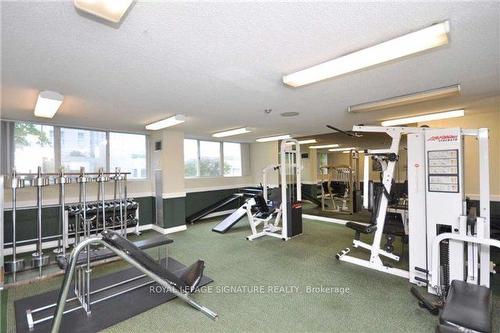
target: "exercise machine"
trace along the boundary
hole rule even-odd
[[[243,201],[239,208],[234,211],[229,215],[222,221],[212,228],[213,232],[221,233],[225,233],[233,227],[237,223],[246,215],[246,204],[254,205],[255,203],[254,197],[257,195],[262,194],[263,191],[262,188],[246,188],[242,189],[240,193],[234,194],[240,196],[240,201]]]
[[[361,199],[359,187],[359,179],[358,175],[359,165],[359,154],[357,150],[352,150],[347,152],[349,155],[349,165],[324,165],[320,167],[321,181],[320,180],[321,194],[321,206],[323,211],[328,212],[343,213],[352,214],[360,210],[360,203]],[[331,208],[326,204],[331,202]]]
[[[234,193],[229,196],[222,199],[209,206],[202,209],[192,214],[186,218],[186,223],[192,224],[199,220],[216,211],[232,203],[239,202],[243,198],[243,194],[239,193]]]
[[[247,204],[246,210],[252,233],[247,239],[252,240],[265,236],[269,236],[287,240],[302,233],[301,174],[301,161],[300,146],[297,140],[291,139],[281,141],[280,156],[280,165],[271,165],[263,169],[263,194],[254,196],[255,205]],[[267,176],[270,171],[279,173],[280,184],[278,188],[272,189],[268,191]],[[260,232],[258,228],[261,224],[262,226]]]
[[[427,291],[443,298],[447,295],[453,299],[450,309],[468,309],[467,300],[475,298],[463,296],[468,292],[474,295],[483,295],[482,288],[489,288],[490,278],[490,246],[500,247],[500,241],[490,239],[490,230],[489,226],[490,212],[488,129],[468,129],[454,128],[444,129],[405,127],[354,126],[353,131],[385,133],[391,137],[391,145],[388,149],[368,150],[365,154],[365,178],[364,185],[368,186],[368,174],[370,158],[376,159],[381,164],[383,172],[382,189],[376,200],[377,205],[375,222],[370,227],[375,230],[372,244],[355,241],[353,246],[370,250],[370,260],[364,260],[349,255],[350,249],[346,248],[337,254],[336,259],[409,279],[411,283],[427,287]],[[393,184],[395,166],[398,159],[400,142],[403,135],[407,135],[408,153],[408,179],[409,271],[385,265],[381,257],[399,261],[397,256],[381,248],[381,242],[390,194]],[[467,213],[464,186],[464,140],[467,136],[476,138],[478,146],[480,197],[479,215],[472,210]],[[454,323],[450,320],[443,319],[445,325],[457,329],[474,330],[478,328],[487,330],[489,325],[474,327],[473,318],[463,323]],[[475,310],[491,320],[486,302],[477,302],[482,306]],[[454,285],[455,296],[449,296],[450,285]],[[423,306],[426,302],[423,297],[418,297]],[[364,196],[364,205],[366,208],[368,196]],[[443,327],[443,332],[450,327]],[[365,186],[365,194],[369,190]]]
[[[348,212],[349,210],[348,206],[349,196],[349,180],[352,175],[352,170],[347,166],[339,166],[325,165],[320,167],[320,172],[322,177],[321,182],[321,206],[323,211],[340,212]],[[331,208],[327,208],[326,201],[331,202]]]
[[[211,229],[213,231],[219,233],[225,233],[233,227],[237,223],[247,214],[246,209],[246,205],[255,205],[255,199],[252,197],[246,200],[241,206],[228,216],[221,222]]]

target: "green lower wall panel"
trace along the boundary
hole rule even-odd
[[[19,241],[34,239],[37,237],[37,209],[20,209],[16,211],[16,240]],[[59,228],[59,209],[56,207],[48,207],[42,209],[42,237],[57,235]],[[4,240],[7,244],[12,241],[12,211],[4,211]]]
[[[163,199],[164,218],[162,223],[159,226],[163,228],[170,228],[185,225],[186,217],[208,206],[237,192],[239,188],[189,193],[184,197]],[[17,229],[16,236],[18,241],[22,241],[36,238],[36,209],[35,208],[17,210]],[[144,226],[155,222],[156,218],[155,197],[140,197],[135,199],[139,204],[139,224]],[[59,211],[57,207],[47,207],[42,209],[42,233],[44,237],[57,234],[59,222]],[[491,220],[492,234],[499,233],[500,227],[500,202],[491,201]],[[4,211],[4,222],[5,242],[9,244],[12,240],[12,211]],[[303,191],[315,197],[317,188],[316,185],[302,184]],[[221,208],[220,210],[238,209],[240,203],[236,201],[234,203]]]
[[[139,225],[145,225],[153,223],[155,223],[156,217],[155,210],[155,201],[153,197],[142,197],[138,198],[133,198],[138,202],[139,206]]]
[[[7,316],[7,309],[8,293],[7,289],[2,289],[4,290],[0,290],[0,333],[2,333],[6,332]]]
[[[159,225],[163,228],[169,228],[178,226],[185,225],[186,213],[186,197],[175,198],[163,199],[163,225]]]
[[[21,208],[16,211],[16,240],[21,241],[33,239],[37,237],[37,208],[28,208],[30,209]],[[57,235],[59,228],[59,207],[46,207],[42,209],[42,236],[44,237]],[[153,223],[155,219],[154,212],[154,197],[141,197],[135,199],[139,204],[139,225],[145,225]],[[7,209],[4,213],[4,241],[9,244],[12,240],[12,211]]]
[[[199,192],[187,193],[186,198],[186,216],[189,216],[231,195],[239,191],[238,187],[233,189],[229,189],[210,191]],[[221,210],[226,210],[235,209],[239,207],[239,206],[237,201],[233,203],[221,208]]]
[[[318,186],[315,184],[302,184],[301,186],[303,193],[309,194],[311,196],[315,198],[318,194]]]

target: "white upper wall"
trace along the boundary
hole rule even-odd
[[[254,143],[250,145],[251,166],[251,170],[252,178],[254,184],[260,184],[262,181],[262,170],[267,166],[271,165],[275,165],[279,163],[279,149],[277,140],[272,142],[260,143]],[[278,176],[277,172],[268,174],[268,184],[275,186],[279,184]]]
[[[285,133],[299,136],[325,132],[325,123],[330,122],[340,128],[350,128],[353,124],[374,122],[403,115],[459,108],[475,99],[500,94],[498,63],[500,56],[499,1],[383,2],[360,3],[356,2],[191,2],[137,1],[120,25],[110,26],[76,11],[72,1],[2,1],[1,20],[2,96],[0,117],[7,119],[34,120],[33,111],[39,90],[46,89],[57,91],[65,96],[63,104],[51,123],[72,126],[121,130],[144,131],[145,124],[176,114],[185,114],[188,120],[175,130],[207,136],[214,132],[246,126],[255,128],[254,132],[237,138],[249,142],[257,137]],[[299,88],[286,87],[281,81],[283,75],[371,46],[445,20],[450,20],[450,44],[402,59]],[[351,105],[455,84],[461,84],[461,97],[437,100],[430,103],[366,114],[350,114],[345,109]],[[301,112],[298,117],[284,118],[278,114],[291,111]],[[263,113],[269,107],[274,111],[270,115]]]

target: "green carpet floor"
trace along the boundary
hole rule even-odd
[[[353,234],[351,230],[339,225],[324,222],[304,221],[304,234],[287,242],[268,237],[249,242],[244,239],[249,233],[247,222],[242,221],[231,231],[224,235],[211,232],[211,228],[221,219],[215,219],[187,227],[187,231],[170,235],[176,241],[169,248],[169,255],[188,265],[198,258],[206,260],[207,266],[206,273],[216,281],[211,285],[212,291],[193,295],[197,301],[218,313],[220,318],[215,323],[179,300],[169,302],[110,328],[107,332],[286,332],[433,332],[438,319],[419,307],[409,291],[411,285],[405,279],[377,272],[335,260],[335,253],[340,249],[350,246]],[[53,278],[44,282],[8,289],[7,332],[15,332],[13,300],[59,288],[62,278]],[[234,289],[232,293],[222,293],[221,288],[227,286],[246,288],[256,286],[264,289],[264,293],[241,293]],[[125,264],[121,262],[104,265],[95,269],[95,274],[100,275],[123,268]],[[299,290],[292,293],[268,293],[269,286],[294,286]],[[500,307],[500,298],[498,277],[494,284],[494,309],[497,314]],[[339,287],[331,292],[308,293],[308,287]],[[500,318],[494,315],[494,329],[500,331]],[[367,256],[363,251],[352,252],[358,257]],[[401,249],[398,242],[396,249]]]

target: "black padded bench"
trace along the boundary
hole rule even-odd
[[[348,222],[344,225],[347,227],[357,232],[356,233],[356,234],[360,233],[367,234],[373,233],[377,229],[377,225],[376,224],[372,224],[366,225],[358,223],[352,222]],[[359,237],[355,238],[358,239],[359,239]]]
[[[168,244],[173,243],[173,240],[165,235],[159,235],[146,239],[133,242],[136,247],[142,250],[149,249]],[[111,258],[117,256],[113,252],[108,249],[104,248],[105,249],[99,249],[91,252],[90,259],[91,262],[103,260]],[[67,264],[68,257],[58,256],[56,259],[58,265],[61,269],[65,269]],[[81,252],[79,256],[77,261],[77,265],[81,265],[86,263],[87,257],[86,253]]]
[[[129,241],[115,231],[107,230],[101,233],[105,242],[123,251],[138,262],[145,268],[168,282],[177,289],[186,292],[193,292],[198,286],[201,280],[205,266],[203,260],[198,260],[190,266],[183,270],[182,274],[178,275],[170,271],[161,265],[154,259],[133,243]]]
[[[492,322],[491,318],[492,310],[491,291],[487,287],[470,284],[463,281],[455,280],[451,283],[445,305],[439,318],[439,323],[436,329],[436,333],[445,333],[468,332],[472,331],[477,332],[492,332]]]

